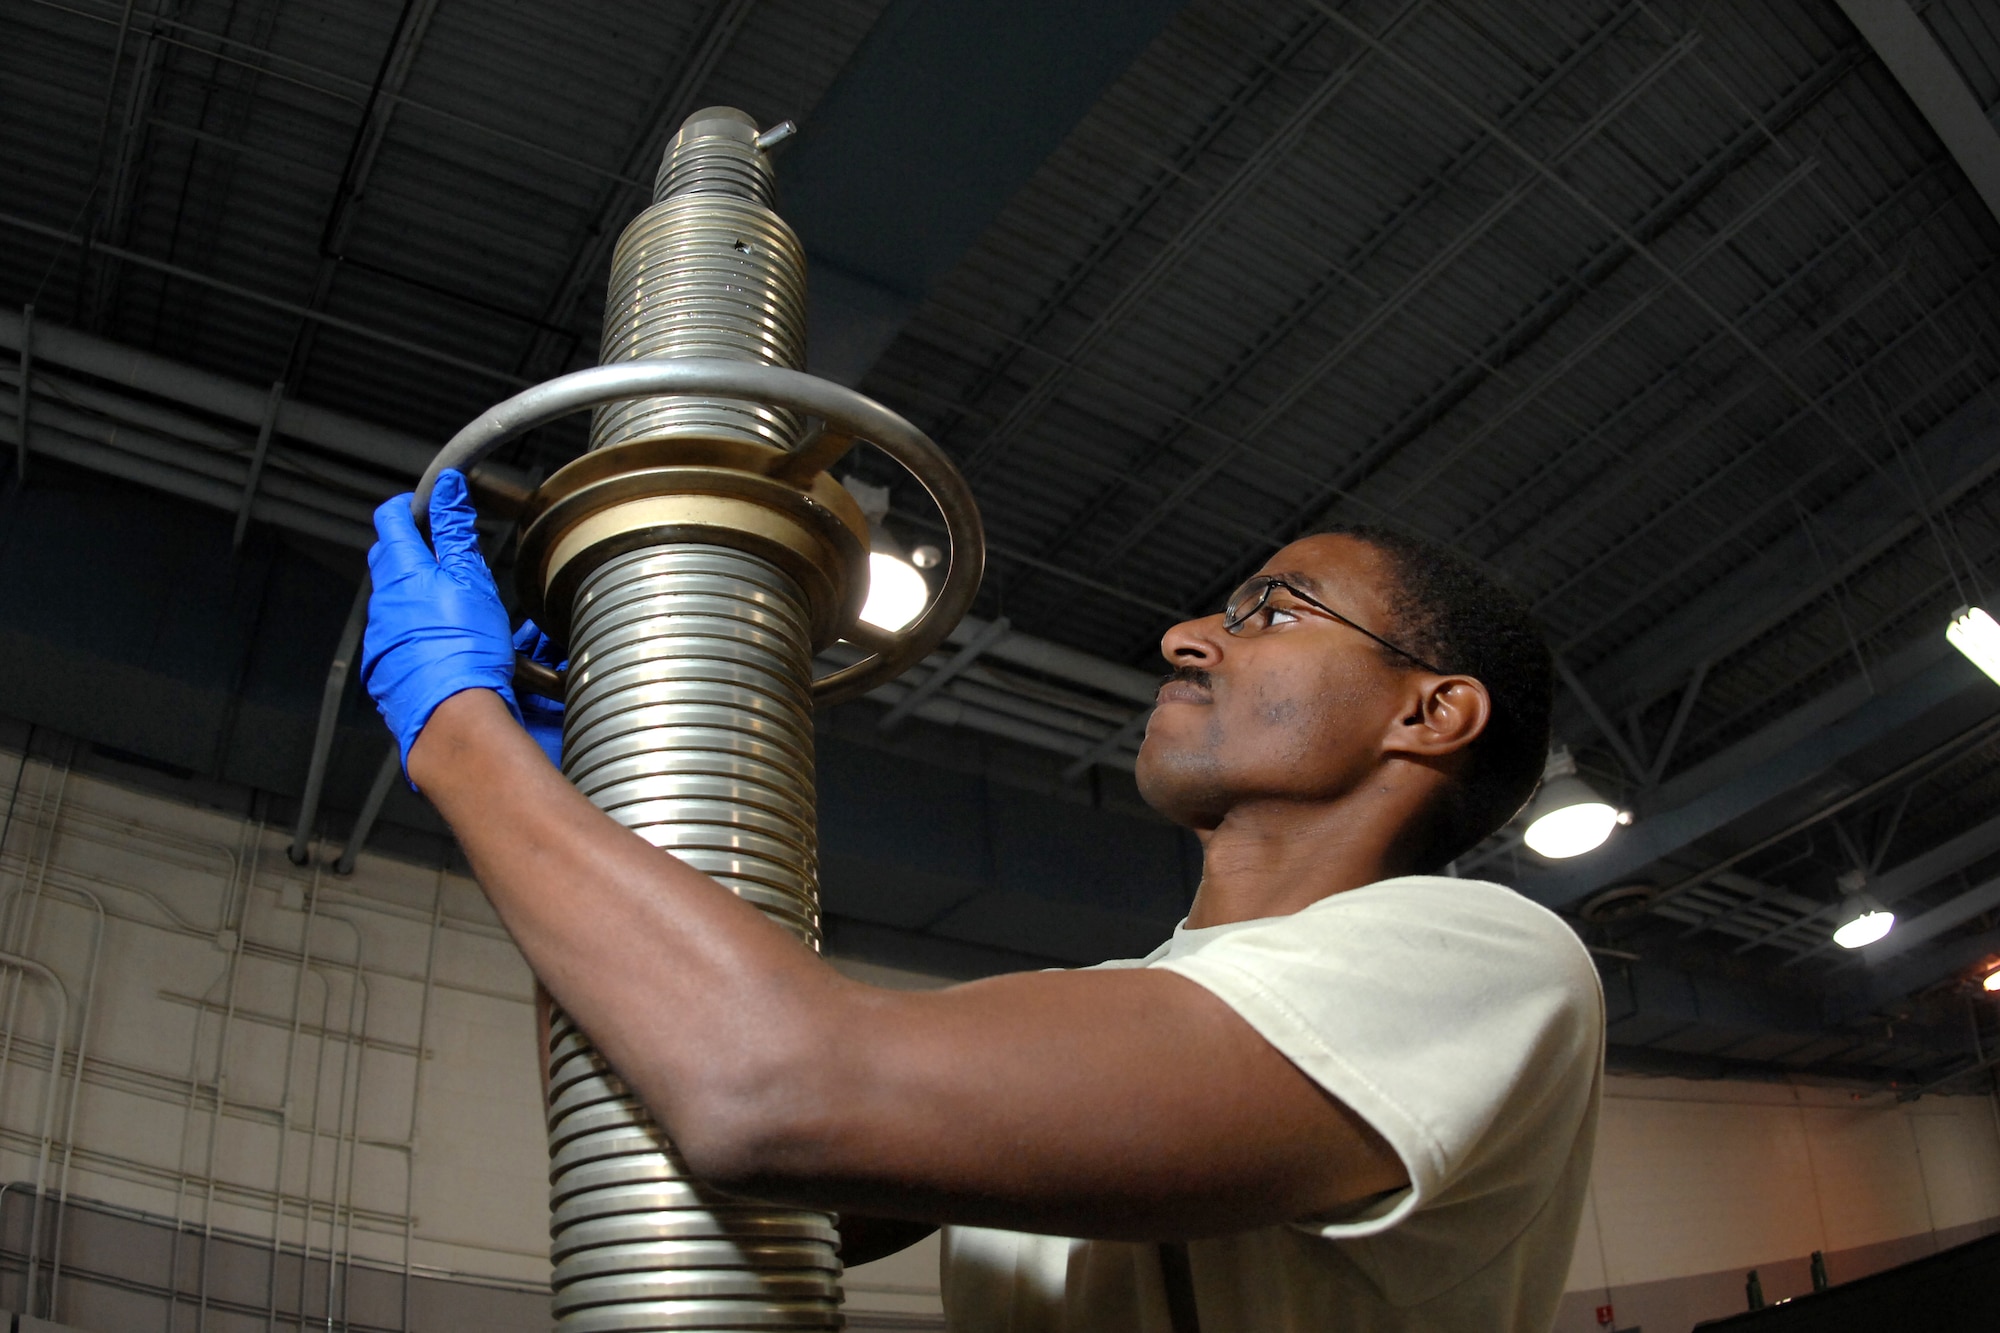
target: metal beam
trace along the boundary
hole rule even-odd
[[[1290,163],[1299,140],[1370,61],[1369,50],[1359,47],[1319,80],[1317,84],[1262,141],[1101,310],[1063,352],[1010,406],[1004,418],[972,449],[963,467],[973,481],[1026,430],[1065,388],[1073,371],[1222,225],[1238,205],[1274,171]],[[1420,13],[1428,0],[1406,0],[1384,27],[1391,35]]]
[[[19,326],[18,349],[19,363],[17,449],[17,482],[25,483],[30,449],[32,393],[33,389],[34,305],[23,305]]]
[[[1829,1020],[1838,1023],[1875,1011],[1986,961],[2000,952],[2000,930],[1992,930],[1952,940],[1869,973],[1868,979],[1853,991],[1829,1005]]]
[[[266,44],[207,29],[164,13],[137,15],[134,26],[145,32],[149,39],[188,50],[204,60],[239,66],[253,73],[335,101],[360,106],[371,81],[269,49]],[[617,172],[458,113],[399,94],[388,99],[407,109],[427,114],[596,177],[616,179]],[[109,25],[108,18],[71,10],[72,16]],[[335,91],[333,84],[343,84],[358,91],[354,96]],[[285,73],[280,65],[298,72]]]
[[[343,168],[317,237],[317,266],[305,309],[316,314],[327,306],[345,258],[345,249],[398,105],[399,99],[440,0],[408,0],[401,9],[361,111]],[[293,338],[284,380],[303,385],[322,325],[310,314],[303,316]]]
[[[1150,707],[1156,700],[1161,675],[1112,662],[1106,659],[1017,631],[999,637],[985,652],[994,659],[1083,685],[1116,698]],[[982,633],[987,622],[968,614],[952,632],[947,641],[961,647]]]
[[[1719,327],[1793,399],[1820,418],[1830,436],[1868,462],[1873,462],[1850,433],[1838,414],[1829,411],[1816,395],[1808,393],[1739,322],[1718,307],[1650,246],[1647,239],[1619,220],[1530,148],[1496,127],[1491,115],[1433,76],[1431,72],[1394,51],[1343,14],[1328,7],[1324,0],[1314,0],[1315,7],[1328,14],[1332,22],[1378,51],[1414,82],[1424,86],[1441,102],[1475,124],[1488,127],[1496,141],[1577,208],[1605,228],[1642,263],[1666,279],[1686,301]]]
[[[1863,951],[1863,960],[1872,967],[1927,943],[1941,934],[2000,906],[2000,876],[1975,886],[1924,913],[1898,923],[1887,937]]]
[[[392,740],[372,781],[349,837],[333,866],[337,874],[351,874],[359,853],[365,846],[395,780],[402,771],[399,745]]]
[[[1586,682],[1614,714],[1648,701],[1669,689],[1689,658],[1720,659],[1822,593],[1826,579],[1815,566],[1805,534],[1793,528],[1726,579],[1672,611],[1583,674]],[[1933,486],[1932,507],[1938,511],[2000,469],[2000,407],[1982,393],[1907,447],[1913,463]],[[1921,525],[1924,517],[1904,490],[1882,486],[1872,475],[1817,511],[1822,524],[1843,534],[1850,553],[1832,572],[1837,576],[1874,556]]]
[[[37,360],[64,366],[107,381],[252,426],[260,426],[269,408],[269,391],[194,366],[67,327],[40,322],[33,333]],[[290,398],[282,401],[275,426],[276,433],[411,479],[421,474],[437,451],[435,443],[340,412]],[[527,492],[530,477],[520,469],[485,463],[474,476]],[[22,323],[11,311],[0,309],[0,348],[19,348],[24,335]]]
[[[1003,616],[985,625],[950,658],[932,669],[930,673],[884,714],[878,723],[878,730],[886,733],[895,729],[903,720],[940,691],[943,687],[976,662],[980,656],[1011,631],[1011,623]]]
[[[258,487],[267,459],[271,441],[284,400],[284,382],[273,382],[266,411],[260,424],[249,467],[241,504],[238,510],[232,536],[232,551],[240,549],[250,521]]]
[[[138,483],[233,514],[240,503],[242,484],[240,474],[221,481],[214,474],[239,470],[241,464],[193,445],[152,437],[91,419],[94,434],[113,437],[114,445],[51,426],[45,417],[63,410],[50,404],[37,404],[37,455]],[[363,516],[340,517],[338,500],[322,489],[288,475],[283,478],[288,498],[278,496],[279,486],[269,480],[253,503],[252,518],[365,552],[375,537]],[[14,444],[17,427],[11,416],[0,420],[0,443]],[[11,405],[10,395],[0,392],[0,405]]]
[[[1205,388],[1161,435],[1150,439],[1128,456],[1117,480],[1084,503],[1046,549],[1059,554],[1128,489],[1145,491],[1137,473],[1149,461],[1166,457],[1189,433],[1206,429],[1226,450],[1258,453],[1244,432],[1211,427],[1198,420],[1237,392],[1242,384],[1336,293],[1350,286],[1379,304],[1392,299],[1359,278],[1359,272],[1387,246],[1405,235],[1407,225],[1485,155],[1490,140],[1477,134],[1411,196],[1401,201],[1352,252],[1327,265],[1278,320],[1265,329]],[[1641,6],[1635,3],[1626,7],[1587,36],[1527,93],[1504,112],[1499,123],[1506,127],[1530,114]],[[1501,356],[1468,349],[1469,363],[1443,390],[1427,399],[1418,412],[1445,396],[1455,401],[1489,377],[1500,373],[1496,363],[1506,360],[1509,349],[1521,347],[1546,328],[1539,309],[1504,334]],[[1146,531],[1164,519],[1171,507],[1185,502],[1184,484],[1164,507],[1157,500]],[[1566,309],[1582,296],[1586,283],[1570,283],[1555,299]],[[1308,483],[1318,489],[1323,479],[1311,476]]]
[[[1646,777],[1645,786],[1650,789],[1659,785],[1671,760],[1706,679],[1710,664],[1706,659],[1697,664],[1683,690],[1668,728],[1655,753]]]
[[[1352,354],[1371,343],[1378,331],[1541,188],[1546,178],[1532,170],[1521,177],[1374,307],[1242,428],[1231,445],[1214,451],[1144,518],[1123,535],[1117,549],[1122,554],[1135,540],[1161,523],[1263,434],[1291,412]],[[1554,150],[1547,164],[1551,170],[1584,150],[1643,93],[1693,51],[1697,42],[1689,35],[1659,54],[1643,71],[1597,109]],[[1344,470],[1341,478],[1318,490],[1271,531],[1271,542],[1276,546],[1329,503],[1346,495],[1354,468],[1369,466],[1382,446],[1379,442],[1364,451],[1363,459]],[[1486,120],[1481,126],[1485,139],[1509,143],[1505,123]],[[1332,20],[1354,32],[1360,32],[1331,10]],[[1398,59],[1370,35],[1367,40],[1392,59]]]
[[[1889,907],[1907,897],[2000,850],[2000,818],[1996,816],[1869,880],[1866,890],[1882,906]],[[1871,964],[1900,953],[1929,936],[1912,936],[1908,929],[1928,915],[1903,922],[1883,940],[1862,949],[1862,960]],[[1737,949],[1739,953],[1809,924],[1831,918],[1837,907],[1828,903],[1806,917]],[[1792,963],[1829,952],[1839,947],[1825,938],[1793,957]]]
[[[1529,522],[1485,544],[1484,557],[1499,566],[1517,568],[1594,517],[1602,506],[1646,480],[1687,444],[1700,437],[1700,430],[1676,429],[1664,448],[1651,448],[1636,464],[1594,469],[1585,481],[1565,491],[1556,503],[1534,506]],[[1473,537],[1505,512],[1521,510],[1520,500],[1583,451],[1597,449],[1608,435],[1665,390],[1684,383],[1726,336],[1717,329],[1665,367],[1577,437],[1550,451],[1542,463],[1502,498],[1451,535],[1455,545],[1474,551]],[[1848,216],[1844,229],[1822,243],[1763,292],[1740,314],[1742,320],[1756,320],[1796,292],[1836,287],[1852,278],[1852,273],[1824,272],[1831,261],[1865,238],[1865,231],[1930,179],[1938,167],[1927,167],[1905,180],[1858,218]],[[1815,310],[1832,305],[1834,314],[1806,332],[1802,342],[1788,350],[1796,357],[1822,342],[1902,281],[1902,270],[1890,270],[1854,296],[1834,302],[1823,298],[1802,303]],[[1761,383],[1738,374],[1733,389],[1724,375],[1685,387],[1679,404],[1704,403],[1703,419],[1716,420],[1752,395]],[[1804,99],[1788,94],[1786,111],[1797,115]],[[1618,461],[1625,465],[1634,451],[1629,448]]]
[[[1542,903],[1560,908],[1636,873],[1771,802],[1806,786],[1843,760],[1893,736],[1932,711],[1970,691],[1992,687],[1971,663],[1944,648],[1941,637],[1936,645],[1919,644],[1917,660],[1929,660],[1927,667],[1892,676],[1898,683],[1837,713],[1818,700],[1768,728],[1780,740],[1775,748],[1760,732],[1698,770],[1700,783],[1682,804],[1659,809],[1620,833],[1610,844],[1563,867],[1523,876],[1520,891]]]
[[[1817,161],[1806,158],[1702,240],[1694,250],[1680,260],[1668,276],[1651,283],[1540,372],[1534,380],[1501,406],[1484,414],[1475,426],[1447,447],[1404,485],[1386,507],[1396,511],[1411,503],[1456,462],[1479,447],[1523,411],[1569,377],[1598,350],[1711,259],[1734,246],[1740,234],[1817,170]]]
[[[854,383],[870,368],[924,298],[1182,7],[1182,0],[1125,0],[1117,4],[1078,4],[1071,0],[890,0],[826,94],[803,120],[799,141],[778,160],[787,216],[807,247],[810,291],[809,369],[828,378]]]
[[[1557,675],[1596,724],[1633,782],[1644,783],[1649,770],[1643,760],[1636,754],[1618,729],[1604,713],[1595,699],[1560,654],[1555,654],[1553,660]]]
[[[1071,300],[1125,239],[1143,222],[1172,188],[1186,180],[1200,155],[1281,75],[1325,27],[1325,19],[1309,14],[1276,45],[1254,61],[1251,69],[1219,108],[1162,164],[1138,196],[1125,205],[1116,220],[1097,234],[1086,254],[1071,267],[1048,294],[1040,298],[1035,311],[1012,332],[1006,342],[932,428],[933,437],[948,442],[953,431],[974,417],[974,407],[997,385],[1003,382],[1022,356],[1032,351],[1032,343],[1068,306]],[[997,422],[990,419],[983,422],[989,432]]]
[[[1936,333],[1931,311],[1921,311],[1891,338],[1870,349],[1866,362],[1846,367],[1809,407],[1799,407],[1703,475],[1697,483],[1624,532],[1614,542],[1536,598],[1535,610],[1582,601],[1573,590],[1630,548],[1694,509],[1699,501],[1736,483],[1749,464],[1807,422],[1808,417],[1843,391],[1855,388],[1868,393],[1867,373],[1886,363],[1920,333]],[[1663,590],[1718,551],[1741,543],[1749,532],[1785,506],[1799,507],[1799,501],[1848,458],[1841,451],[1819,450],[1809,465],[1788,464],[1791,478],[1784,486],[1755,485],[1755,501],[1697,546],[1690,546],[1653,570],[1642,584],[1625,586],[1618,601],[1600,607],[1595,617],[1582,627],[1569,630],[1561,644],[1566,648],[1586,643],[1635,608],[1655,600]],[[1764,386],[1753,379],[1724,399],[1708,403],[1697,416],[1679,423],[1667,452],[1677,454],[1681,445],[1701,439],[1732,409]],[[1811,594],[1793,605],[1793,610],[1837,587],[1857,563],[1853,558],[1830,570],[1819,560],[1815,543],[1807,531],[1801,556],[1820,572]],[[1873,477],[1860,483],[1861,488],[1885,486],[1893,495],[1875,507],[1912,514],[1911,527],[1922,520],[1924,504],[1886,476],[1886,467],[1877,466]],[[1947,300],[1948,305],[1964,297],[1996,271],[1991,262]],[[1874,433],[1883,435],[1892,454],[1907,436],[1889,434],[1885,424]],[[1838,331],[1844,317],[1815,332],[1814,344]],[[1790,350],[1789,360],[1803,361],[1804,347]],[[1850,313],[1866,308],[1858,302]]]
[[[375,328],[207,275],[195,270],[123,248],[98,243],[90,247],[93,251],[209,288],[263,306],[335,328],[375,342],[490,379],[521,388],[531,382],[500,368],[482,365]],[[88,244],[85,236],[0,211],[0,224],[78,247]]]
[[[1903,0],[1837,0],[1843,10],[1927,120],[1996,220],[2000,220],[2000,134],[1982,110],[1976,97],[1923,19]]]
[[[306,781],[294,837],[286,852],[295,866],[306,863],[340,711],[351,670],[361,644],[372,584],[364,575],[336,646],[324,685]]]
[[[1149,708],[1138,712],[1122,726],[1080,756],[1064,769],[1061,776],[1064,782],[1073,782],[1095,765],[1122,750],[1124,746],[1144,732],[1153,710]]]

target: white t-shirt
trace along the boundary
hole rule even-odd
[[[1504,887],[1474,880],[1413,875],[1338,893],[1292,915],[1177,932],[1151,956],[1101,966],[1167,968],[1207,987],[1319,1085],[1368,1121],[1399,1154],[1412,1184],[1354,1211],[1193,1241],[1188,1251],[1202,1333],[1542,1332],[1555,1318],[1584,1199],[1595,1131],[1603,1055],[1603,1001],[1594,966],[1580,941],[1558,917]],[[943,1296],[951,1333],[1169,1333],[1158,1246],[950,1226],[944,1230]]]

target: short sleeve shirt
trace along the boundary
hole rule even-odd
[[[1385,1333],[1418,1330],[1541,1333],[1554,1319],[1583,1206],[1595,1130],[1603,1057],[1603,998],[1589,953],[1561,919],[1506,888],[1482,881],[1413,875],[1336,893],[1292,915],[1181,930],[1149,957],[1101,965],[1171,969],[1214,993],[1304,1073],[1371,1124],[1402,1158],[1410,1186],[1337,1216],[1314,1217],[1192,1242],[1188,1249],[1202,1333]],[[962,1227],[945,1228],[943,1278],[947,1323],[953,1333],[1170,1333],[1157,1246]]]

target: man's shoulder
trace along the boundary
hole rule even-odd
[[[1295,962],[1350,967],[1361,953],[1379,964],[1400,956],[1415,964],[1454,954],[1462,966],[1490,980],[1496,972],[1518,972],[1535,978],[1537,986],[1560,983],[1580,997],[1599,993],[1596,969],[1583,942],[1560,916],[1513,890],[1490,881],[1438,876],[1403,876],[1332,894],[1290,915],[1243,923],[1239,932],[1216,932],[1211,939],[1181,940],[1164,955],[1141,961],[1171,964],[1205,952],[1226,955],[1246,951],[1287,955]]]
[[[1420,949],[1444,937],[1483,941],[1489,962],[1509,953],[1535,959],[1534,965],[1544,969],[1556,958],[1566,965],[1556,968],[1595,988],[1595,968],[1581,940],[1560,916],[1512,889],[1492,881],[1427,875],[1394,877],[1332,894],[1292,913],[1194,929],[1179,926],[1170,938],[1146,956],[1112,960],[1093,965],[1100,969],[1126,969],[1175,964],[1198,955],[1226,955],[1268,949],[1344,955],[1357,949],[1380,950],[1396,941]]]
[[[1304,925],[1316,925],[1330,918],[1406,919],[1445,922],[1479,919],[1504,924],[1509,928],[1543,934],[1582,947],[1573,930],[1556,913],[1507,886],[1488,880],[1430,875],[1413,875],[1390,878],[1329,895],[1294,914]]]

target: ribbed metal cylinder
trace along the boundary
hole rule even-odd
[[[564,734],[564,775],[611,817],[752,901],[809,947],[818,943],[809,617],[797,583],[766,560],[727,548],[689,544],[621,555],[590,575],[575,609]],[[731,1197],[691,1179],[671,1145],[572,1023],[558,1013],[548,1054],[555,1313],[564,1333],[646,1330],[834,1329],[841,1325],[837,1236],[830,1216]]]
[[[714,108],[696,113],[676,136],[655,182],[655,203],[625,228],[614,253],[601,355],[604,364],[633,358],[707,357],[803,368],[805,344],[804,251],[790,228],[772,209],[773,177],[753,121],[734,109]],[[635,438],[687,436],[744,440],[790,450],[803,430],[798,415],[752,402],[705,396],[680,395],[631,400],[599,408],[592,425],[591,450]]]
[[[809,947],[819,947],[809,611],[797,581],[762,558],[722,546],[682,543],[621,554],[586,577],[573,609],[564,734],[564,774],[602,810],[757,906]],[[555,1314],[564,1333],[630,1333],[635,1330],[839,1329],[838,1236],[829,1215],[733,1198],[690,1178],[673,1147],[573,1023],[556,1015],[548,1055]],[[770,207],[774,182],[753,121],[737,110],[713,108],[692,115],[665,155],[652,205],[626,229],[615,252],[601,359],[708,357],[804,366],[804,260],[796,237]],[[679,394],[606,405],[593,420],[592,450],[638,438],[693,437],[795,447],[803,426],[795,414],[740,400]]]

